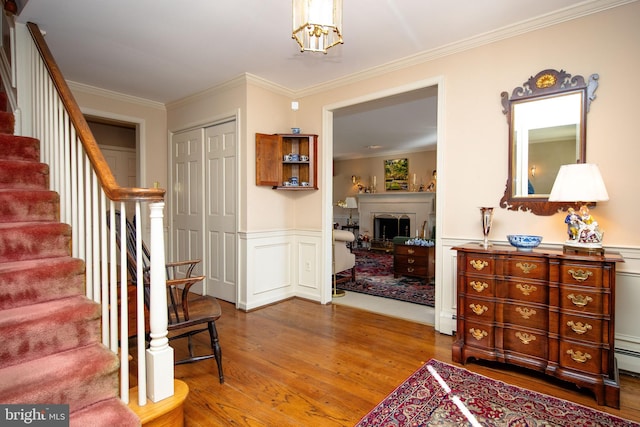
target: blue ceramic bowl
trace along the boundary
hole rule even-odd
[[[510,244],[516,248],[521,251],[531,251],[540,244],[542,240],[542,236],[528,235],[507,235],[507,238]]]

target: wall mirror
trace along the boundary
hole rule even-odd
[[[565,164],[586,162],[586,117],[598,83],[598,74],[591,75],[587,83],[582,76],[572,76],[564,71],[548,69],[540,72],[523,83],[523,87],[516,87],[509,96],[508,92],[501,92],[503,111],[509,124],[508,167],[508,176],[504,195],[500,202],[501,207],[512,210],[524,210],[539,215],[550,215],[575,205],[566,203],[547,201],[560,166]]]

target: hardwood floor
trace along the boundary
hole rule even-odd
[[[224,313],[217,323],[222,346],[225,383],[219,384],[214,359],[176,367],[176,377],[189,384],[190,392],[185,405],[185,426],[352,426],[431,357],[451,364],[451,348],[453,337],[436,333],[432,327],[340,305],[323,305],[299,299],[292,299],[248,313],[236,310],[232,304],[221,302]],[[598,406],[591,393],[528,371],[497,364],[467,363],[466,369],[509,383],[575,402],[636,421],[640,421],[640,378],[621,374],[621,410]],[[206,336],[202,334],[198,346],[206,346]],[[177,354],[187,347],[177,345]]]

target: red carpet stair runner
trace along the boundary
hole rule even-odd
[[[118,397],[119,387],[119,358],[100,343],[100,306],[84,296],[85,270],[83,261],[71,258],[72,231],[69,225],[59,223],[59,198],[57,193],[48,190],[48,165],[39,162],[39,140],[13,135],[13,114],[0,112],[0,169],[0,339],[0,404],[69,404],[71,426],[140,426],[140,421]]]

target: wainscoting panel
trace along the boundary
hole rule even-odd
[[[289,298],[294,296],[294,285],[291,259],[293,255],[292,245],[292,238],[287,231],[280,232],[268,232],[246,233],[240,235],[240,243],[241,249],[239,259],[241,276],[238,286],[240,287],[238,305],[240,309],[249,310]]]
[[[321,301],[322,292],[321,279],[322,264],[321,249],[321,233],[296,230],[283,230],[266,232],[240,233],[239,276],[238,309],[251,310],[296,296],[316,301]]]
[[[626,262],[616,264],[616,295],[615,324],[615,350],[619,369],[631,372],[640,373],[640,322],[638,322],[638,313],[640,301],[640,249],[608,246],[604,250],[620,253]],[[455,333],[456,327],[455,321],[456,309],[456,251],[452,250],[453,247],[472,241],[467,239],[442,239],[442,277],[441,284],[436,290],[437,299],[436,306],[440,308],[436,314],[437,328],[441,333],[450,334]],[[546,249],[561,249],[561,245],[543,245]],[[507,241],[495,243],[507,245]]]
[[[451,248],[463,242],[444,240],[442,242],[442,280],[436,280],[436,329],[443,334],[454,335],[456,328],[456,279],[457,263],[456,252]],[[436,267],[439,261],[436,260]]]
[[[640,309],[640,250],[627,248],[607,247],[607,250],[619,252],[626,262],[617,264],[616,271],[615,346],[619,369],[640,373],[640,325],[638,313]]]
[[[295,237],[295,245],[297,254],[295,265],[297,266],[296,275],[297,279],[295,289],[296,296],[316,301],[321,301],[322,292],[321,279],[322,263],[321,236],[321,232],[299,232]]]

